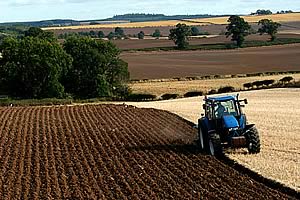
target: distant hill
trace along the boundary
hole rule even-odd
[[[67,26],[71,26],[85,24],[102,24],[106,22],[115,21],[137,22],[155,21],[170,20],[192,19],[201,18],[207,18],[216,17],[216,15],[206,15],[208,14],[202,15],[175,15],[169,16],[161,14],[126,14],[124,15],[115,15],[114,17],[105,19],[91,20],[83,20],[77,21],[79,20],[65,19],[61,19],[45,20],[41,21],[23,22],[22,22],[0,23],[0,26],[13,26],[20,25],[29,27],[52,27]],[[222,16],[217,16],[220,17]]]
[[[43,27],[60,26],[67,26],[76,25],[80,25],[80,21],[73,20],[69,19],[55,19],[51,20],[36,21],[28,22],[14,22],[4,23],[0,23],[0,26],[13,26],[20,25],[34,27]]]
[[[192,19],[200,18],[204,18],[221,17],[221,15],[212,15],[205,14],[193,15],[170,15],[170,16],[162,14],[141,14],[137,13],[139,14],[133,14],[115,15],[114,17],[106,19],[104,20],[112,21],[125,20],[123,21],[137,22],[154,21],[173,20]],[[224,15],[222,15],[222,16],[226,16]]]

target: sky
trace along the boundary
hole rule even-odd
[[[281,10],[287,10],[300,11],[300,0],[151,0],[129,0],[125,1],[117,0],[39,0],[0,0],[0,22],[33,21],[52,19],[73,19],[77,20],[92,19],[101,19],[111,17],[116,14],[139,13],[148,13],[172,15],[181,14],[249,14],[256,11],[258,9],[269,9],[274,12]]]

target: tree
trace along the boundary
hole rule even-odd
[[[145,33],[142,31],[141,30],[138,34],[138,38],[140,39],[144,39]]]
[[[154,37],[158,38],[162,36],[160,30],[158,29],[156,29],[152,35]]]
[[[251,15],[269,15],[274,14],[269,10],[259,10],[261,9],[257,10],[255,13],[251,13]]]
[[[228,19],[229,25],[225,28],[227,29],[226,36],[227,37],[232,36],[232,41],[236,41],[238,47],[241,47],[245,39],[243,38],[251,33],[248,32],[251,30],[251,26],[242,18],[238,16],[234,15],[233,15]]]
[[[194,26],[191,28],[192,36],[198,36],[200,33],[199,29],[196,27]]]
[[[263,19],[258,22],[258,25],[262,25],[261,26],[258,31],[261,35],[267,33],[265,34],[269,34],[271,37],[271,41],[274,41],[276,38],[276,33],[278,32],[278,28],[282,25],[280,23],[274,22],[271,20],[267,19]]]
[[[170,32],[169,39],[173,40],[179,49],[185,49],[189,46],[188,37],[189,36],[191,35],[191,28],[185,24],[184,24],[178,23],[180,24],[177,24],[175,29],[171,29]]]
[[[104,38],[105,36],[104,32],[103,31],[99,31],[98,34],[98,38]]]
[[[117,91],[120,91],[119,88],[123,87],[129,78],[128,67],[127,63],[119,58],[120,51],[118,49],[113,43],[100,40],[94,40],[90,38],[85,38],[71,37],[66,40],[64,44],[64,48],[68,54],[70,54],[73,58],[73,65],[65,79],[65,87],[66,91],[78,97],[83,98],[106,97],[117,95]]]
[[[109,40],[113,40],[115,38],[115,34],[112,32],[110,32],[107,36],[107,37]]]
[[[96,38],[97,36],[96,32],[92,30],[89,32],[89,36],[93,38]]]
[[[124,35],[124,30],[122,28],[118,27],[116,27],[115,30],[115,35],[118,39],[122,39],[120,38],[124,37],[125,33]]]
[[[0,84],[5,86],[4,91],[6,94],[14,97],[29,98],[50,98],[54,97],[61,98],[64,96],[64,88],[61,83],[64,76],[71,67],[72,58],[62,49],[61,45],[56,42],[50,42],[42,38],[28,36],[22,39],[6,38],[0,47],[0,51],[2,55],[0,59]]]
[[[54,33],[52,32],[47,32],[42,30],[42,29],[35,27],[31,27],[26,31],[25,32],[25,37],[34,37],[38,38],[45,39],[51,42],[54,41],[55,41]]]

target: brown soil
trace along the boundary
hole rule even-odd
[[[195,152],[195,147],[191,143],[195,138],[196,132],[189,123],[168,112],[151,109],[139,109],[134,107],[106,105],[89,105],[91,106],[57,107],[37,107],[1,108],[0,155],[0,193],[2,199],[162,199],[255,199],[286,199],[291,197],[258,182],[239,172],[213,157],[204,155],[199,152]]]
[[[127,62],[129,63],[129,69],[132,79],[151,79],[168,78],[194,76],[214,75],[239,74],[276,71],[288,71],[292,70],[296,71],[300,70],[300,44],[296,44],[292,45],[288,45],[267,47],[242,49],[236,50],[200,51],[183,51],[161,52],[147,52],[123,53],[121,57]]]
[[[165,39],[161,39],[157,40],[153,39],[145,39],[143,40],[114,40],[113,43],[117,45],[120,49],[126,50],[131,49],[141,49],[145,48],[164,47],[175,47],[175,45],[173,41]],[[217,37],[205,38],[193,38],[189,41],[190,45],[212,44],[217,44],[221,43],[222,44],[231,42],[231,38],[226,38],[226,36],[215,36]],[[246,36],[246,40],[251,41],[255,40],[258,41],[265,41],[269,39],[269,36],[265,35],[261,36],[257,34],[258,35],[251,35],[247,37]],[[278,38],[300,38],[300,34],[280,34],[279,33]]]

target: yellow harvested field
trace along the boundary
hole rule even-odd
[[[270,19],[277,22],[289,22],[300,21],[300,13],[291,13],[289,14],[276,14],[268,15],[250,16],[242,16],[247,22],[251,22],[253,23],[257,22],[262,19]],[[195,22],[207,23],[218,24],[227,24],[228,16],[226,17],[209,18],[203,19],[192,19],[188,21]]]
[[[176,20],[154,21],[144,22],[122,23],[101,24],[95,25],[79,25],[75,26],[55,27],[51,27],[43,28],[43,30],[62,30],[69,29],[73,30],[82,29],[89,29],[110,28],[114,28],[118,27],[125,28],[132,28],[155,27],[159,27],[174,26],[179,23],[184,23],[188,25],[198,25],[221,24],[227,24],[227,21],[229,16],[225,17],[220,17],[210,18],[198,19]],[[249,22],[257,22],[261,19],[272,19],[273,21],[282,22],[289,22],[300,21],[300,13],[292,13],[290,14],[275,14],[271,15],[249,16],[243,16],[244,19]]]
[[[155,21],[143,22],[123,23],[104,24],[90,25],[79,25],[75,26],[55,27],[51,27],[43,28],[43,30],[59,30],[70,29],[74,30],[79,29],[90,29],[109,28],[114,28],[118,27],[125,28],[133,28],[152,27],[158,27],[175,26],[179,23],[184,23],[188,25],[199,25],[199,22],[185,22],[177,20],[168,20],[164,21]],[[207,24],[208,23],[204,23],[203,25]]]
[[[261,153],[254,155],[247,154],[247,150],[228,151],[227,154],[233,159],[263,176],[280,182],[290,187],[300,191],[300,115],[300,89],[273,89],[271,90],[250,91],[240,93],[241,98],[247,98],[249,103],[244,110],[250,123],[255,123],[259,131],[261,139],[262,145]],[[127,103],[139,107],[155,108],[170,111],[177,114],[190,121],[197,123],[197,120],[202,112],[203,97],[195,97],[193,98],[179,99],[167,101],[153,102]]]
[[[265,80],[269,79],[277,81],[286,76],[292,76],[296,80],[300,80],[300,74],[293,74],[289,75],[280,75],[268,76],[252,77],[238,78],[216,79],[201,80],[185,81],[178,81],[156,82],[134,83],[129,85],[135,93],[148,93],[160,96],[167,93],[177,94],[182,95],[188,92],[193,91],[200,91],[207,92],[212,89],[217,89],[223,86],[232,86],[240,90],[243,86],[243,84],[251,82]]]

